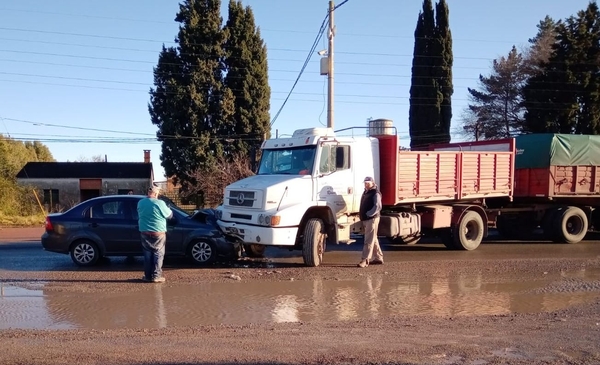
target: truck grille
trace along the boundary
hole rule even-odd
[[[232,206],[249,207],[253,207],[255,200],[255,193],[246,191],[230,191],[228,197],[228,205]]]

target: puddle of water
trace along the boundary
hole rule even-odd
[[[437,278],[426,281],[409,281],[403,282],[387,280],[385,276],[368,276],[352,281],[318,280],[312,281],[207,283],[190,285],[176,284],[146,285],[142,290],[131,292],[78,293],[53,290],[53,283],[24,288],[0,282],[0,329],[15,328],[55,329],[78,328],[98,329],[121,328],[163,328],[169,326],[197,326],[201,325],[297,322],[383,318],[392,315],[419,315],[456,316],[546,312],[588,302],[600,297],[600,270],[584,270],[531,281],[502,282],[476,275],[468,277]],[[568,290],[561,290],[565,284]]]

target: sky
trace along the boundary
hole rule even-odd
[[[149,91],[153,86],[153,70],[162,46],[174,46],[179,24],[173,21],[180,5],[178,0],[105,0],[96,2],[75,0],[22,0],[0,2],[0,134],[19,140],[37,140],[47,145],[57,161],[75,161],[99,155],[111,162],[143,162],[144,150],[150,150],[156,181],[166,180],[160,159],[161,145],[155,139],[157,128],[151,123],[148,111]],[[410,146],[408,121],[410,80],[415,28],[423,0],[347,0],[335,0],[334,5],[343,4],[333,13],[336,30],[334,41],[334,129],[366,126],[368,118],[393,120],[402,146]],[[538,23],[547,15],[557,20],[566,18],[587,7],[589,0],[506,0],[502,1],[448,0],[454,55],[452,141],[460,141],[460,117],[468,102],[467,88],[477,88],[479,74],[488,75],[493,59],[507,55],[512,46],[526,47],[528,39],[536,36]],[[277,114],[300,72],[328,10],[329,0],[243,0],[243,5],[251,7],[267,48],[271,93],[271,119]],[[320,56],[314,52],[291,96],[272,125],[271,135],[285,136],[300,128],[327,126],[327,77],[320,75]],[[327,49],[327,40],[324,36],[315,51]],[[222,2],[222,17],[226,22],[228,0]]]

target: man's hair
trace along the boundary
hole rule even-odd
[[[148,190],[149,194],[151,192],[157,194],[157,195],[159,194],[161,190],[160,187],[156,186],[150,186]]]

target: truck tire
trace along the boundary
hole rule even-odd
[[[256,258],[260,258],[264,257],[264,254],[266,247],[265,245],[251,244],[245,244],[243,245],[245,253],[249,257]]]
[[[324,225],[322,220],[317,218],[313,218],[308,221],[304,229],[303,256],[304,264],[311,267],[317,267],[322,263],[323,255],[326,245],[326,236],[324,232]]]
[[[580,242],[584,239],[588,229],[588,220],[587,216],[583,210],[577,207],[569,207],[560,214],[557,214],[554,219],[554,223],[556,231],[554,236],[556,241],[559,242],[571,244]]]
[[[398,236],[390,239],[390,241],[394,244],[414,245],[415,244],[419,242],[422,236],[421,234],[416,234],[412,235]]]
[[[484,223],[480,214],[474,211],[466,211],[458,223],[453,229],[454,237],[454,244],[456,248],[469,251],[474,250],[479,246],[483,238],[484,232]]]

